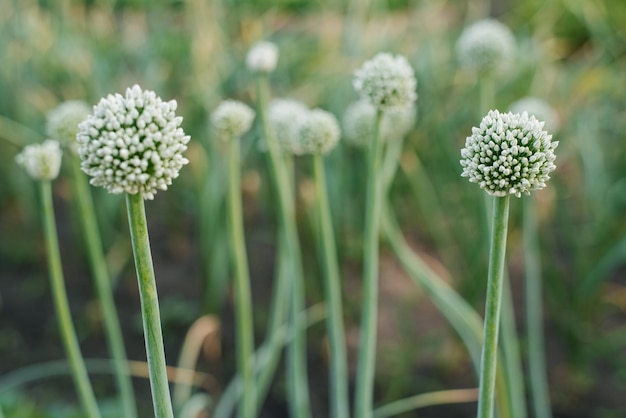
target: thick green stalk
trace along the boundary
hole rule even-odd
[[[494,197],[493,217],[487,288],[487,292],[481,364],[478,411],[478,418],[493,418],[495,385],[497,364],[498,339],[501,305],[503,276],[505,257],[509,207],[509,196],[501,197]]]
[[[374,134],[368,152],[368,159],[366,193],[366,204],[363,259],[364,269],[362,314],[359,347],[359,353],[356,377],[355,410],[357,418],[371,418],[373,406],[373,395],[374,385],[377,324],[378,292],[378,266],[380,222],[382,205],[382,183],[378,178],[381,155],[380,127],[383,113],[378,109],[376,118]]]
[[[296,225],[295,204],[289,192],[290,182],[281,160],[279,146],[273,134],[267,115],[267,106],[269,98],[269,86],[267,76],[262,74],[257,77],[257,88],[259,104],[257,111],[262,124],[263,134],[267,144],[271,177],[275,183],[278,202],[280,229],[285,235],[285,244],[291,264],[292,287],[291,310],[290,308],[293,337],[288,346],[287,354],[288,394],[291,417],[300,418],[307,418],[311,416],[308,386],[308,375],[306,361],[306,347],[305,330],[300,329],[296,326],[300,313],[304,310],[305,300],[300,245]]]
[[[526,314],[528,349],[528,363],[533,412],[536,418],[552,418],[547,380],[542,323],[542,308],[541,263],[538,249],[537,226],[535,203],[531,197],[523,198],[523,235],[526,301]]]
[[[239,138],[231,138],[229,145],[229,153],[228,162],[229,172],[228,205],[231,252],[232,261],[234,268],[234,278],[237,348],[237,360],[239,373],[242,378],[242,388],[243,392],[241,397],[238,417],[243,418],[253,418],[255,414],[255,401],[254,356],[254,343],[252,319],[252,303],[249,273],[246,251],[241,198],[240,159],[240,143]]]
[[[321,256],[323,260],[325,297],[328,310],[327,325],[329,342],[330,368],[329,378],[330,398],[330,417],[339,418],[349,417],[347,357],[343,319],[343,312],[341,296],[341,286],[336,247],[333,230],[326,186],[326,181],[323,157],[321,154],[314,154],[313,158],[317,203],[318,222]]]
[[[111,283],[108,272],[96,219],[94,206],[86,176],[80,169],[80,161],[75,156],[71,156],[72,172],[74,180],[75,195],[78,207],[82,230],[101,308],[108,345],[114,364],[116,382],[119,390],[123,416],[129,418],[137,417],[135,396],[128,368],[127,357],[118,315],[115,305]]]
[[[141,194],[126,194],[126,199],[131,239],[138,281],[144,333],[147,358],[155,418],[173,418],[173,411],[166,369],[166,364],[156,284],[148,234],[144,203]]]
[[[73,380],[86,416],[90,418],[100,418],[100,414],[94,394],[92,389],[73,325],[63,276],[53,204],[51,183],[47,181],[39,181],[42,206],[42,213],[45,235],[46,246],[48,254],[48,264],[52,291],[58,324],[69,362],[71,367]]]

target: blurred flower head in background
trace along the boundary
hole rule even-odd
[[[274,43],[267,41],[260,41],[252,45],[247,54],[246,59],[246,65],[250,71],[255,72],[268,73],[274,71],[277,65],[279,54],[278,48]]]
[[[458,59],[462,67],[481,73],[494,73],[504,68],[513,59],[516,49],[516,41],[510,29],[495,19],[485,19],[473,23],[464,29],[457,42],[456,49]]]
[[[301,154],[325,154],[331,151],[337,145],[340,135],[340,129],[339,124],[335,116],[331,113],[321,109],[316,108],[306,113],[299,121],[297,126],[296,139],[300,145]]]
[[[36,180],[53,180],[58,177],[61,165],[62,155],[62,151],[59,142],[55,140],[49,139],[39,144],[32,144],[25,147],[20,154],[16,155],[16,162],[25,169],[29,176]]]
[[[53,109],[48,112],[46,116],[46,133],[48,137],[56,140],[65,145],[71,145],[76,143],[76,136],[78,132],[78,126],[82,121],[86,119],[89,114],[91,109],[85,102],[76,100],[71,100],[63,102]]]
[[[273,99],[269,105],[268,116],[270,125],[272,126],[273,132],[283,152],[290,154],[299,155],[303,153],[300,142],[297,139],[297,129],[301,119],[305,117],[309,111],[306,105],[299,101],[292,99]],[[266,143],[261,139],[259,146],[261,150],[266,150]]]
[[[376,109],[367,101],[363,100],[359,100],[349,104],[342,118],[342,124],[344,133],[344,137],[349,144],[356,147],[366,147],[370,144],[374,131],[374,126],[376,114]],[[389,140],[400,139],[407,135],[416,123],[416,106],[413,103],[407,106],[391,108],[384,113],[381,123],[381,141]]]
[[[225,100],[218,105],[211,115],[211,121],[214,131],[219,139],[223,141],[235,140],[239,138],[251,128],[256,113],[247,105],[241,102],[233,100]]]
[[[80,125],[77,137],[82,170],[91,177],[90,184],[103,187],[111,193],[141,194],[144,199],[153,199],[157,189],[165,190],[179,174],[180,169],[189,162],[183,155],[186,150],[190,137],[186,135],[181,127],[182,118],[175,115],[177,103],[174,99],[166,103],[152,91],[141,89],[137,84],[126,90],[125,97],[119,94],[111,95],[101,99],[87,118]]]
[[[544,127],[548,132],[556,133],[560,127],[560,121],[557,113],[554,108],[543,99],[535,97],[524,97],[510,105],[509,111],[513,113],[521,113],[526,112],[530,115],[534,116],[539,120],[545,123]]]

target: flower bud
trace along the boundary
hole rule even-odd
[[[32,178],[36,180],[53,180],[58,177],[61,165],[62,151],[59,142],[55,140],[49,139],[39,144],[34,144],[26,146],[21,153],[16,156],[16,162],[23,167]]]

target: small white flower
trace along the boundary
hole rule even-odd
[[[119,94],[111,95],[101,99],[87,119],[80,124],[77,137],[82,170],[91,177],[90,184],[103,187],[111,193],[141,194],[144,199],[153,199],[157,189],[165,190],[179,174],[180,169],[190,162],[183,156],[190,138],[181,128],[182,118],[175,115],[177,103],[174,99],[166,103],[152,91],[141,89],[137,84],[126,90],[125,97]]]
[[[515,53],[516,45],[515,39],[509,28],[498,21],[493,19],[485,19],[476,22],[464,29],[459,38],[456,47],[457,55],[461,65],[466,68],[480,72],[495,72],[499,70],[509,63]]]
[[[560,128],[560,123],[558,115],[554,109],[545,100],[535,97],[525,97],[513,103],[508,109],[513,113],[522,113],[525,111],[530,115],[534,115],[537,119],[545,122],[545,129],[555,134]]]
[[[332,150],[336,146],[340,136],[340,129],[339,124],[336,118],[332,113],[317,108],[308,112],[300,120],[297,126],[296,139],[299,142],[300,154],[325,154]]]
[[[374,131],[374,126],[376,115],[376,110],[370,103],[364,100],[359,100],[348,105],[342,119],[342,124],[345,138],[348,143],[356,147],[366,147],[370,144]],[[389,140],[400,139],[407,135],[415,123],[416,117],[416,108],[414,104],[408,106],[392,108],[384,112],[381,124],[381,140],[385,141]]]
[[[355,89],[363,99],[368,101],[378,109],[408,106],[417,99],[416,88],[417,83],[414,75],[414,71],[405,57],[400,55],[394,56],[389,53],[379,53],[373,58],[363,64],[361,68],[356,71],[353,83]]]
[[[544,124],[525,112],[521,114],[501,113],[493,109],[483,118],[479,127],[472,128],[472,135],[466,138],[465,147],[461,151],[462,176],[469,178],[470,182],[476,183],[491,195],[500,197],[510,194],[519,197],[524,193],[544,188],[551,172],[555,170],[554,162],[556,157],[554,151],[558,144],[543,128]]]
[[[61,165],[62,151],[59,142],[55,140],[49,139],[39,144],[34,144],[26,146],[21,153],[16,156],[16,162],[20,165],[24,167],[27,172],[33,179],[40,180],[53,180],[58,177]]]
[[[253,72],[261,72],[268,73],[274,71],[277,65],[279,53],[278,47],[274,43],[267,41],[259,41],[252,46],[248,52],[246,59],[246,64],[249,70]]]
[[[47,113],[46,132],[49,137],[59,141],[65,145],[71,145],[76,143],[76,136],[78,132],[78,126],[82,121],[86,119],[90,112],[90,108],[85,102],[76,100],[70,100],[62,103]]]
[[[219,139],[223,141],[235,140],[239,138],[251,128],[255,116],[255,112],[247,105],[241,102],[233,100],[225,100],[218,105],[211,115],[211,121],[215,132]]]
[[[290,154],[299,155],[303,153],[300,142],[297,139],[297,129],[301,119],[305,117],[309,111],[306,105],[299,101],[292,99],[274,99],[269,103],[268,116],[269,122],[272,127],[273,132],[282,152]],[[259,143],[259,147],[262,151],[266,151],[267,145],[262,138]]]

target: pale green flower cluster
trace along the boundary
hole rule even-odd
[[[325,154],[332,150],[337,145],[340,135],[340,129],[339,124],[335,116],[329,112],[319,109],[314,109],[309,111],[300,119],[296,129],[296,140],[298,141],[301,154]]]
[[[58,177],[60,171],[62,156],[62,151],[59,142],[55,140],[49,139],[39,144],[34,144],[26,146],[21,153],[16,156],[16,162],[25,169],[29,176],[36,180],[53,180]]]
[[[104,187],[111,193],[141,194],[144,199],[153,199],[157,189],[165,190],[179,174],[180,169],[189,162],[183,155],[186,150],[190,137],[186,135],[181,127],[182,118],[175,115],[177,104],[175,100],[165,102],[152,91],[141,89],[137,84],[126,90],[125,97],[119,94],[111,95],[101,99],[87,119],[80,124],[77,139],[79,145],[78,152],[82,161],[81,167],[84,172],[91,177],[90,183],[95,186]]]
[[[304,153],[297,138],[297,128],[302,118],[304,118],[309,110],[305,104],[293,99],[273,99],[270,103],[268,113],[269,122],[272,126],[273,132],[280,147],[282,152],[298,155]]]
[[[374,127],[376,115],[376,109],[367,101],[363,100],[359,100],[349,104],[342,118],[342,122],[344,137],[348,143],[356,147],[367,147],[370,143],[374,133]],[[391,108],[384,112],[381,123],[381,128],[380,136],[383,141],[399,139],[407,135],[416,123],[416,106],[412,103],[408,106]]]
[[[510,61],[515,53],[516,45],[515,39],[509,28],[498,21],[494,19],[486,19],[475,22],[463,30],[459,38],[456,47],[457,56],[461,65],[466,68],[480,73],[487,72],[496,72],[506,66]]]
[[[470,182],[476,183],[491,195],[502,197],[510,194],[520,197],[522,192],[527,194],[531,191],[542,189],[556,167],[554,163],[556,157],[554,151],[558,144],[543,128],[544,124],[528,114],[501,113],[493,109],[484,117],[479,126],[472,129],[472,135],[466,138],[465,146],[461,151],[462,176],[469,178]]]
[[[238,139],[251,128],[256,113],[247,105],[241,102],[233,100],[225,100],[218,105],[211,115],[211,120],[213,128],[218,138],[223,141],[228,141]]]
[[[278,48],[274,43],[267,41],[259,41],[250,48],[246,57],[246,64],[248,69],[253,72],[268,73],[274,71],[277,65],[279,54]]]
[[[62,103],[47,113],[46,132],[48,137],[59,141],[65,145],[71,145],[76,143],[76,136],[78,132],[78,126],[82,121],[86,119],[90,112],[90,108],[85,102],[76,100],[70,100]]]

